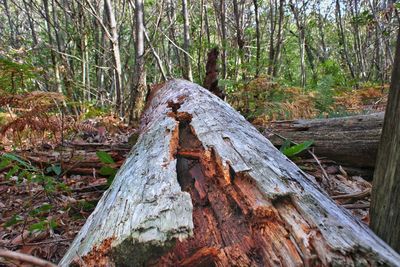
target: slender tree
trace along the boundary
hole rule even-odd
[[[184,46],[183,46],[185,51],[184,55],[184,59],[185,65],[184,63],[183,77],[188,80],[191,81],[193,80],[192,69],[190,59],[190,53],[189,55],[190,49],[190,35],[189,30],[190,32],[190,26],[188,8],[188,4],[187,0],[182,0],[182,14],[184,22],[183,28],[184,30]]]
[[[140,116],[144,106],[145,97],[147,92],[146,89],[146,83],[145,60],[145,39],[144,16],[144,7],[143,0],[135,0],[135,32],[136,36],[135,51],[135,69],[133,77],[134,81],[131,93],[131,105],[135,105],[131,109],[131,113],[130,120],[134,119],[137,120]]]
[[[110,0],[105,0],[105,10],[108,17],[110,32],[107,32],[107,36],[109,37],[111,43],[114,65],[115,89],[116,101],[115,108],[116,112],[122,115],[123,114],[122,99],[123,92],[122,77],[121,59],[120,55],[119,40],[117,25],[113,8],[112,4]]]
[[[254,7],[255,13],[255,17],[256,35],[256,72],[255,76],[258,77],[260,72],[260,60],[261,54],[260,37],[259,18],[258,4],[258,0],[253,0]]]

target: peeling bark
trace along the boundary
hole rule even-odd
[[[301,170],[284,156],[244,118],[227,104],[203,88],[187,81],[173,80],[153,93],[142,119],[141,135],[127,160],[78,235],[60,264],[66,266],[73,262],[79,265],[90,265],[90,256],[97,256],[96,266],[111,264],[118,266],[265,266],[276,265],[289,266],[332,265],[341,266],[398,265],[400,257],[363,224],[337,205],[316,187]]]

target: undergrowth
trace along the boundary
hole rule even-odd
[[[387,99],[388,86],[374,85],[364,85],[356,89],[335,86],[336,82],[332,75],[327,75],[317,82],[314,88],[284,87],[266,77],[262,77],[255,79],[244,85],[238,87],[237,90],[228,95],[228,102],[254,124],[263,124],[269,121],[276,120],[290,120],[300,118],[310,119],[313,118],[328,118],[370,113],[384,110]]]

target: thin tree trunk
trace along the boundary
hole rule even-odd
[[[202,76],[203,70],[202,65],[203,67],[202,56],[203,38],[204,19],[204,0],[201,0],[200,3],[200,19],[199,38],[199,42],[198,49],[197,54],[198,52],[197,59],[197,68],[199,81],[202,81]]]
[[[117,25],[112,5],[111,0],[104,0],[106,15],[107,13],[109,23],[111,36],[109,36],[112,47],[114,69],[115,83],[115,93],[116,97],[115,110],[118,114],[122,115],[124,111],[122,105],[122,96],[124,92],[122,84],[122,73],[120,53],[119,44],[119,39],[117,29]]]
[[[269,43],[269,60],[268,65],[269,63],[268,71],[268,75],[272,75],[274,67],[273,61],[275,57],[275,48],[274,39],[276,24],[276,17],[275,13],[276,13],[274,9],[276,8],[276,1],[270,0],[269,3],[269,20],[270,24]]]
[[[184,52],[184,62],[183,77],[189,81],[193,81],[193,78],[191,64],[190,59],[188,54],[190,54],[190,26],[188,10],[188,6],[187,0],[182,0],[182,12],[184,23],[184,43],[183,47],[186,52],[185,54]]]
[[[44,9],[45,13],[46,27],[47,33],[49,40],[49,44],[51,48],[50,54],[56,81],[57,92],[62,93],[62,86],[60,76],[58,61],[56,55],[54,51],[54,44],[51,27],[52,21],[51,23],[51,18],[49,8],[48,0],[43,0]]]
[[[207,37],[207,41],[208,47],[210,46],[211,42],[210,35],[211,35],[209,27],[208,9],[208,7],[207,0],[204,3],[204,16],[205,28]],[[220,0],[223,1],[225,0]]]
[[[291,1],[290,1],[289,5],[294,16],[296,24],[298,31],[298,36],[300,55],[300,73],[301,79],[300,77],[302,87],[305,87],[306,83],[306,75],[305,54],[306,45],[305,34],[305,26],[303,20],[304,19],[300,17],[300,11],[296,5]]]
[[[352,79],[355,79],[355,74],[353,66],[349,58],[349,56],[347,48],[347,44],[344,32],[343,22],[342,19],[340,1],[336,0],[336,13],[335,11],[338,30],[339,40],[339,44],[342,48],[341,50],[341,54],[349,69]]]
[[[242,67],[241,65],[244,63],[244,46],[245,42],[244,42],[242,30],[241,19],[242,15],[239,9],[238,1],[237,0],[233,0],[234,17],[235,21],[236,36],[237,46],[239,51],[238,52],[237,62],[236,65],[235,80],[237,80]]]
[[[272,74],[273,77],[277,77],[279,69],[279,64],[281,52],[281,49],[283,41],[283,34],[282,32],[283,28],[284,10],[285,0],[279,0],[279,11],[278,26],[278,30],[275,47],[275,52],[273,56],[273,60],[272,67],[273,67],[272,72],[269,73],[269,74],[273,73]]]
[[[7,18],[10,30],[10,41],[12,46],[15,47],[17,46],[16,35],[16,31],[14,27],[14,24],[12,20],[8,4],[8,0],[3,0],[3,6],[4,4],[5,11]]]
[[[144,16],[144,5],[143,0],[135,0],[135,28],[136,37],[135,50],[136,52],[135,57],[135,61],[134,82],[132,88],[131,97],[131,106],[132,104],[131,110],[130,121],[137,120],[140,116],[143,110],[145,102],[145,97],[147,93],[146,81],[145,60],[145,44],[144,37],[145,39]]]
[[[227,77],[227,47],[226,28],[226,5],[225,0],[220,0],[220,19],[221,35],[222,51],[221,55],[222,71],[222,78],[224,81]]]
[[[25,14],[27,15],[30,28],[32,37],[33,45],[33,47],[36,47],[38,43],[37,35],[36,32],[35,27],[31,14],[32,10],[32,6],[29,4],[28,6],[27,0],[23,0],[24,5],[25,9]]]
[[[172,59],[172,66],[174,63],[178,66],[181,71],[183,76],[183,68],[181,57],[179,50],[176,46],[175,44],[177,43],[176,34],[175,24],[176,20],[176,8],[174,0],[169,0],[168,5],[168,12],[167,10],[168,17],[168,21],[170,26],[169,31],[169,39],[173,42],[169,41],[168,44],[171,51],[171,48],[174,52],[174,58],[177,60],[174,62]],[[171,68],[173,72],[173,65]]]
[[[318,30],[321,43],[320,43],[322,50],[322,60],[324,61],[328,58],[326,42],[325,40],[324,25],[323,16],[321,12],[321,0],[317,0],[318,14]]]
[[[259,19],[258,4],[258,0],[253,0],[254,7],[255,13],[256,32],[256,75],[254,76],[258,77],[260,73],[260,58],[261,54],[260,37]]]

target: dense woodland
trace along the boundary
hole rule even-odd
[[[62,266],[215,266],[266,266],[279,264],[283,266],[360,266],[377,265],[400,266],[400,197],[400,106],[400,4],[393,0],[32,0],[0,0],[0,266],[19,266],[22,262],[36,266],[53,266],[41,258]]]
[[[393,63],[396,29],[399,20],[397,6],[393,1],[363,0],[351,1],[259,1],[236,0],[232,1],[132,1],[55,1],[3,0],[0,6],[1,18],[1,50],[3,72],[16,72],[12,79],[4,78],[1,85],[5,91],[37,90],[64,93],[69,101],[104,107],[110,106],[121,115],[131,114],[138,118],[149,85],[159,83],[173,77],[184,78],[202,84],[206,75],[207,53],[216,46],[219,51],[218,67],[220,84],[228,94],[239,90],[247,83],[257,77],[264,77],[283,86],[294,86],[312,90],[328,98],[332,87],[358,87],[368,84],[382,85],[389,82]]]

